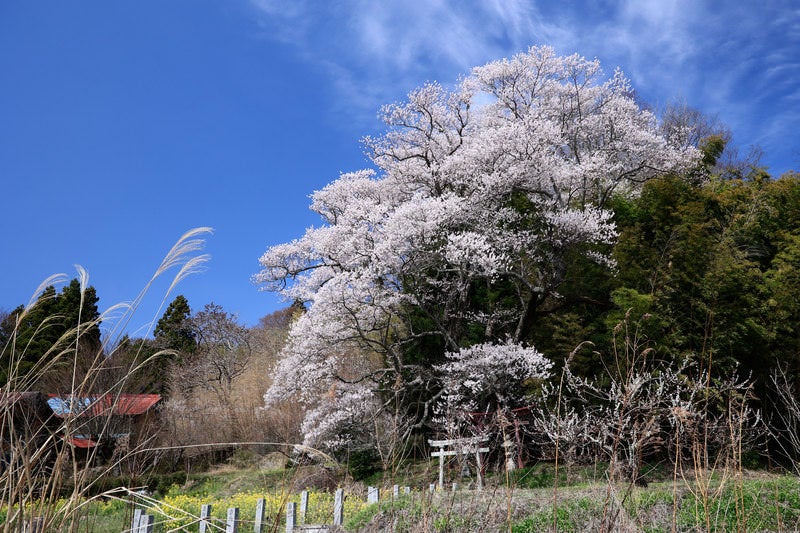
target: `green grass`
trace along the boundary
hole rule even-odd
[[[162,483],[156,483],[159,488],[156,492],[161,495],[178,493],[189,496],[226,497],[239,493],[291,487],[296,469],[261,469],[250,466],[243,468],[238,468],[228,465],[224,465],[206,472],[187,474],[181,473],[176,476],[164,476]]]
[[[719,531],[763,531],[796,530],[800,525],[800,479],[788,476],[777,476],[767,478],[749,479],[739,483],[729,483],[717,494],[711,495],[706,503],[702,495],[685,492],[679,501],[678,523],[681,528],[704,527],[709,524],[712,529]]]
[[[557,526],[556,531],[560,532],[569,533],[581,531],[577,514],[574,503],[571,502],[557,508],[554,518],[553,508],[547,508],[533,512],[530,517],[512,523],[511,529],[512,533],[536,533],[553,529],[554,519],[555,517]]]
[[[537,465],[514,473],[511,488],[497,485],[505,476],[490,476],[485,490],[480,493],[470,490],[436,492],[433,496],[418,484],[413,494],[392,500],[390,483],[385,482],[382,503],[369,505],[356,493],[358,486],[348,488],[345,511],[345,530],[352,531],[393,529],[396,533],[424,531],[432,533],[509,530],[515,533],[530,533],[552,529],[555,516],[558,532],[595,531],[604,520],[614,530],[621,527],[651,533],[678,531],[790,531],[800,529],[800,479],[788,475],[770,474],[764,471],[746,473],[743,478],[712,477],[707,501],[692,481],[673,483],[669,481],[655,482],[646,487],[612,486],[615,498],[607,499],[609,486],[601,479],[596,478],[592,467],[559,480],[555,513],[553,509],[553,465]],[[208,473],[188,475],[157,498],[166,504],[160,520],[171,514],[175,520],[164,523],[157,531],[189,524],[203,502],[212,504],[215,516],[221,520],[228,506],[240,506],[242,519],[252,520],[255,499],[262,496],[268,500],[271,528],[282,528],[285,501],[298,499],[298,495],[291,491],[293,470],[262,471],[256,468],[241,469],[227,466]],[[130,523],[131,507],[124,502],[113,500],[89,502],[81,511],[80,530],[89,533],[118,533]],[[330,523],[332,516],[332,493],[312,490],[309,522]],[[398,485],[406,484],[404,479],[393,479]],[[171,509],[169,505],[178,507],[188,515]],[[419,464],[419,471],[426,472],[427,465]]]

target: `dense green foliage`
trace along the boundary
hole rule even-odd
[[[79,279],[73,279],[58,292],[52,285],[45,288],[34,305],[27,312],[21,304],[5,317],[0,328],[0,347],[10,346],[3,350],[3,358],[0,364],[0,383],[5,383],[10,375],[10,364],[15,366],[14,376],[23,377],[41,362],[54,358],[63,350],[70,348],[79,353],[96,351],[100,346],[100,314],[97,306],[99,299],[93,286],[87,287],[83,291]]]
[[[614,200],[614,208],[619,237],[613,253],[617,266],[615,272],[608,272],[586,263],[574,262],[561,291],[561,298],[539,320],[530,340],[547,355],[563,357],[582,340],[593,340],[596,353],[610,353],[610,331],[630,310],[636,319],[647,315],[645,333],[661,356],[668,360],[690,358],[717,374],[728,374],[735,368],[760,378],[777,364],[787,365],[797,372],[800,308],[800,176],[791,173],[774,180],[759,170],[746,178],[734,179],[714,178],[697,184],[681,176],[667,176],[647,182],[638,198]],[[592,360],[581,360],[577,366],[585,375],[598,371],[601,362],[595,354]]]
[[[189,322],[191,311],[188,301],[183,295],[178,295],[169,305],[163,315],[156,324],[153,334],[159,348],[173,350],[182,353],[191,353],[197,348],[196,336]]]

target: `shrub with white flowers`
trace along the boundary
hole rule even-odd
[[[481,413],[493,418],[500,414],[509,418],[512,409],[527,405],[526,384],[548,377],[553,364],[535,349],[507,341],[499,344],[484,343],[446,354],[448,361],[435,367],[441,377],[443,393],[439,409],[441,425],[451,434],[462,433],[461,424],[469,419],[470,415]]]

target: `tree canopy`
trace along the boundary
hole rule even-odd
[[[637,104],[628,81],[619,70],[606,79],[598,62],[577,56],[559,57],[549,47],[535,47],[517,56],[478,67],[452,89],[430,83],[411,92],[406,102],[383,107],[386,134],[363,141],[375,169],[346,173],[312,196],[311,208],[321,216],[324,225],[308,230],[302,238],[270,248],[259,260],[263,268],[254,278],[266,288],[308,304],[308,311],[294,323],[267,402],[296,397],[310,408],[304,431],[319,441],[325,412],[336,412],[342,427],[368,413],[401,409],[417,427],[427,423],[442,393],[441,370],[449,359],[475,369],[466,358],[484,359],[486,372],[491,371],[490,356],[528,348],[540,316],[560,307],[562,288],[577,258],[603,269],[612,267],[611,247],[618,235],[610,206],[615,197],[634,198],[648,179],[667,173],[683,173],[700,165],[700,153],[691,145],[687,128],[662,129],[655,116]],[[349,438],[332,430],[325,436],[330,442]]]
[[[174,350],[183,353],[190,353],[195,350],[197,344],[194,331],[190,323],[191,311],[188,301],[183,295],[178,295],[169,305],[164,313],[155,326],[153,333],[157,346],[162,349]]]
[[[21,304],[4,318],[0,342],[3,347],[2,375],[0,379],[4,384],[12,374],[21,378],[40,363],[47,363],[46,359],[53,359],[66,349],[73,349],[77,352],[98,350],[100,346],[100,314],[97,306],[99,299],[93,286],[85,286],[76,278],[61,288],[60,292],[52,285],[47,286],[38,297],[36,302],[28,308]]]

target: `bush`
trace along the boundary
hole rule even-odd
[[[369,448],[364,448],[350,453],[347,467],[350,474],[354,480],[361,481],[382,470],[380,458],[376,450]]]

